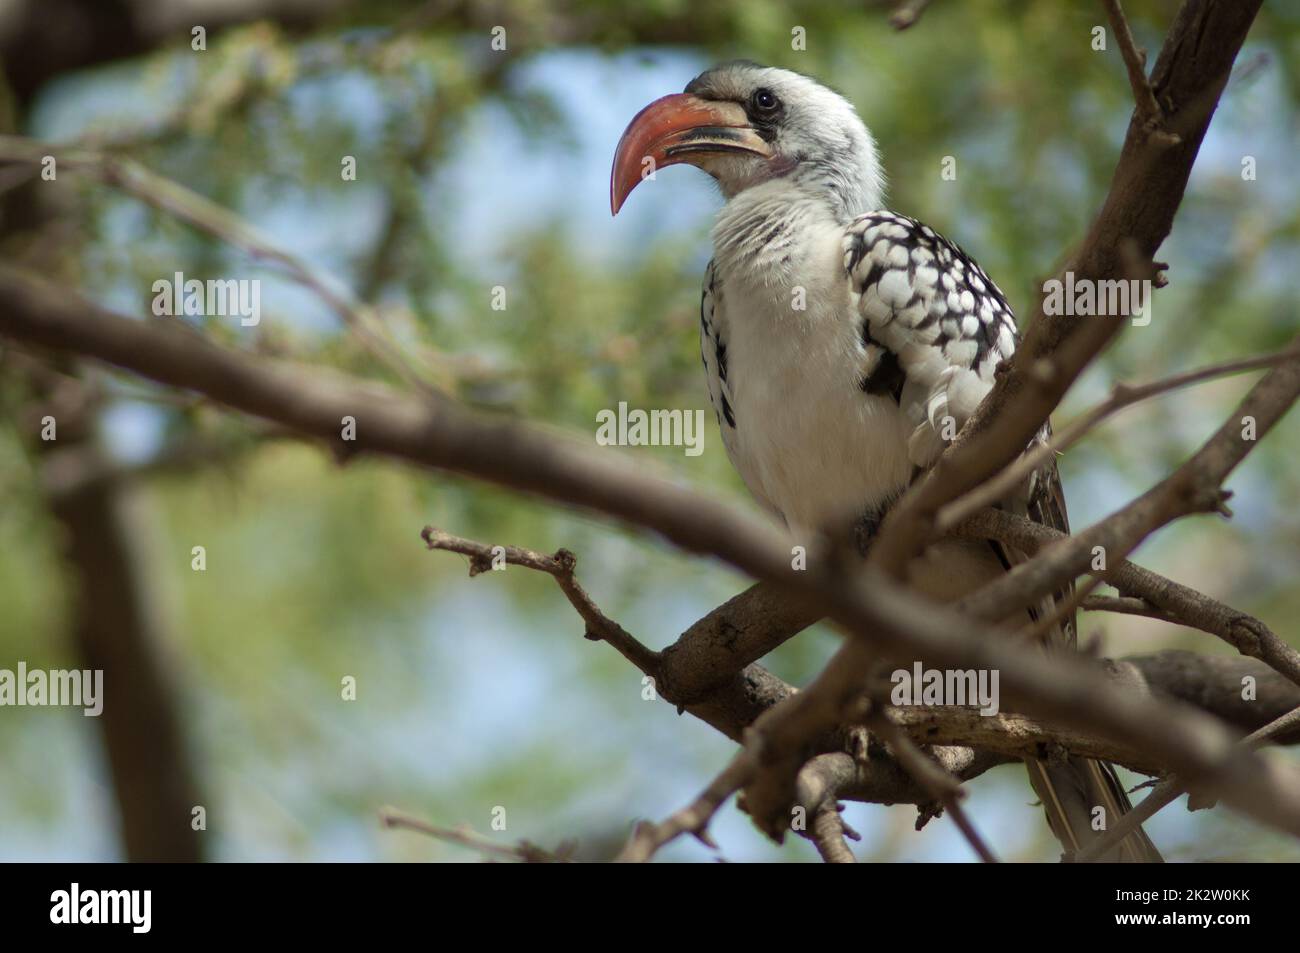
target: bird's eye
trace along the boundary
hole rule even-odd
[[[779,109],[781,104],[776,95],[766,88],[759,88],[751,95],[751,102],[754,108],[759,114],[771,115]]]

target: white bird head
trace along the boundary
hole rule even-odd
[[[728,200],[755,186],[779,179],[811,198],[825,201],[836,218],[844,221],[880,205],[883,182],[874,140],[848,100],[809,77],[792,71],[741,61],[713,67],[689,82],[684,93],[665,96],[646,107],[631,122],[618,143],[611,176],[611,209],[615,215],[638,183],[658,169],[677,163],[689,163],[712,175]]]

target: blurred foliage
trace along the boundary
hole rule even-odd
[[[690,217],[648,240],[603,247],[610,230],[582,211],[606,182],[565,176],[566,155],[611,148],[620,128],[588,127],[572,103],[597,106],[610,73],[672,77],[642,101],[683,86],[698,67],[740,56],[816,74],[852,99],[881,144],[894,208],[920,216],[974,252],[1023,313],[1100,205],[1132,104],[1118,51],[1094,52],[1089,31],[1105,19],[1098,4],[1048,1],[937,3],[906,33],[889,30],[884,5],[656,0],[631,7],[592,0],[531,0],[508,7],[452,4],[433,22],[403,4],[377,5],[304,36],[261,23],[212,35],[206,56],[183,45],[59,81],[35,106],[32,135],[83,138],[123,153],[229,207],[381,306],[392,329],[464,400],[590,435],[596,411],[611,406],[706,408],[695,327],[708,220]],[[456,849],[376,829],[375,810],[390,802],[440,823],[487,826],[492,805],[508,806],[510,839],[584,840],[584,856],[607,856],[634,817],[668,812],[722,764],[731,743],[661,705],[643,705],[639,675],[608,649],[581,641],[581,626],[548,579],[519,571],[467,581],[461,559],[425,553],[417,533],[428,522],[477,539],[578,552],[583,580],[607,612],[657,647],[744,584],[732,574],[605,525],[461,480],[362,461],[340,469],[311,447],[249,438],[227,464],[137,481],[131,490],[146,517],[136,542],[168,625],[222,857],[460,858]],[[1069,400],[1067,418],[1120,378],[1136,380],[1280,346],[1295,330],[1298,200],[1294,171],[1300,10],[1268,6],[1242,58],[1258,66],[1229,87],[1164,257],[1172,266],[1149,327],[1130,329]],[[231,344],[374,376],[386,376],[320,304],[270,270],[123,195],[81,183],[72,212],[80,288],[122,311],[144,313],[158,275],[264,277],[263,320],[253,340],[229,321],[208,319],[206,332]],[[1300,480],[1290,462],[1298,430],[1291,417],[1236,476],[1238,520],[1190,520],[1143,549],[1145,562],[1263,618],[1300,644],[1300,590],[1293,584],[1300,532]],[[105,785],[80,716],[32,711],[0,718],[0,755],[20,766],[0,783],[0,818],[31,831],[8,851],[113,857]],[[0,664],[60,665],[69,599],[58,545],[14,416],[0,425]],[[1062,461],[1078,525],[1100,517],[1167,472],[1224,418],[1247,383],[1233,379],[1130,410]],[[114,397],[103,442],[121,456],[125,432],[155,455],[180,441],[247,435],[246,426],[196,402],[159,401],[151,388],[96,370]],[[1055,856],[1023,780],[1012,768],[977,782],[974,809],[1009,856]],[[1174,813],[1156,820],[1180,857],[1300,857],[1300,853],[1232,817]],[[905,808],[852,808],[871,857],[968,859],[942,820],[916,836]],[[627,450],[638,461],[742,502],[709,412],[708,453],[691,459],[672,447]],[[551,171],[572,201],[557,208],[492,166],[456,167],[466,143],[487,140]],[[1084,631],[1106,627],[1108,652],[1125,654],[1175,646],[1222,652],[1216,640],[1137,619],[1088,617]],[[722,821],[726,856],[809,859],[805,845],[768,848],[732,809]],[[788,679],[807,679],[834,644],[818,629],[779,650],[769,662]],[[1176,2],[1126,2],[1138,39],[1155,53]],[[37,748],[71,753],[73,798],[53,796]],[[475,218],[488,195],[539,217]],[[472,222],[494,234],[490,247],[466,246],[455,223]],[[487,33],[498,22],[508,25],[508,52],[490,52]],[[191,572],[188,553],[197,541],[208,547],[209,570]],[[358,677],[358,703],[338,702],[341,675]],[[340,156],[357,157],[358,182],[340,180]],[[1258,157],[1258,181],[1241,180],[1241,155]],[[509,290],[507,312],[490,310],[490,287]],[[957,181],[940,179],[943,157],[957,158]],[[807,50],[791,49],[793,27],[806,29]],[[25,396],[6,386],[3,405],[20,406]],[[674,856],[706,856],[686,844]]]

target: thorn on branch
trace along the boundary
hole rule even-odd
[[[1219,486],[1207,487],[1193,485],[1185,489],[1188,512],[1196,513],[1216,513],[1229,519],[1233,518],[1233,513],[1227,503],[1234,493]]]
[[[835,806],[835,810],[841,814],[840,823],[843,834],[846,838],[855,842],[860,842],[863,836],[843,819],[843,814],[845,807],[844,803],[836,802]]]
[[[719,846],[706,829],[700,829],[691,832],[695,838],[697,840],[706,847],[716,851],[720,849]]]
[[[944,807],[939,801],[932,801],[925,804],[921,804],[917,806],[918,813],[914,825],[914,830],[919,832],[927,826],[929,822],[942,816],[944,812]]]
[[[894,9],[889,18],[890,25],[897,31],[902,31],[914,25],[919,19],[929,4],[931,0],[905,0]]]

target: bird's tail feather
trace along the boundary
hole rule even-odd
[[[1026,761],[1031,783],[1041,799],[1051,828],[1066,850],[1067,858],[1087,846],[1120,817],[1133,808],[1113,768],[1109,763],[1078,757],[1071,757],[1063,762]],[[1138,828],[1097,860],[1104,862],[1163,862],[1163,858],[1142,829]]]

